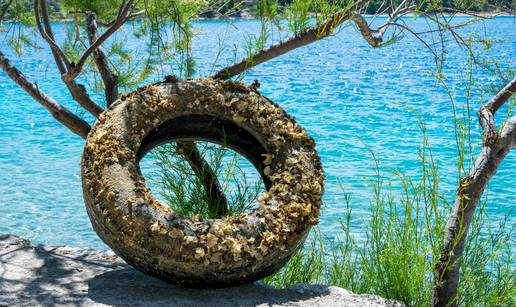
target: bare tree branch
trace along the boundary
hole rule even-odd
[[[499,137],[498,132],[494,119],[494,115],[497,111],[511,96],[516,90],[516,78],[515,78],[510,82],[495,96],[487,103],[481,107],[478,113],[479,118],[479,122],[483,130],[483,141],[484,145],[490,146],[494,145],[491,143],[497,142]]]
[[[13,66],[6,56],[0,51],[0,66],[5,73],[17,84],[34,99],[49,111],[54,118],[73,132],[85,139],[90,131],[90,127],[88,123],[65,108],[48,95],[43,92],[33,83],[28,80],[23,73]]]
[[[494,121],[494,114],[511,96],[516,90],[516,77],[506,86],[491,100],[479,109],[478,115],[480,123],[484,130],[483,139],[483,148],[467,176],[461,179],[453,208],[445,230],[444,242],[440,257],[435,269],[433,299],[433,306],[457,306],[457,293],[459,281],[459,273],[466,237],[476,208],[489,181],[495,174],[500,164],[516,143],[516,115],[510,117],[504,125],[500,134],[497,130]]]
[[[121,7],[121,8],[115,21],[103,34],[90,45],[81,57],[77,64],[75,65],[74,70],[72,74],[75,77],[81,71],[89,56],[104,42],[124,24],[130,14],[135,2],[134,0],[127,1],[123,1]]]
[[[114,24],[105,31],[100,37],[95,39],[83,54],[77,64],[71,63],[67,57],[57,44],[54,39],[48,16],[48,12],[46,8],[46,0],[34,0],[36,22],[38,29],[42,36],[50,46],[60,73],[61,72],[63,81],[67,86],[74,99],[91,114],[98,117],[104,110],[92,100],[88,94],[84,86],[75,82],[75,80],[80,73],[89,56],[96,52],[103,42],[106,40],[123,25],[134,6],[135,0],[123,1]],[[109,92],[106,96],[109,105],[116,96],[114,96],[116,89],[112,86],[108,86]],[[43,16],[43,25],[41,24],[40,9]],[[107,77],[109,75],[103,74]]]
[[[114,102],[118,99],[118,76],[110,69],[107,57],[103,51],[101,45],[95,50],[93,51],[92,55],[96,65],[99,71],[104,84],[106,101],[108,107]],[[97,40],[97,32],[96,13],[89,13],[87,16],[87,26],[88,38],[91,45]]]
[[[358,12],[370,2],[366,0],[360,0],[330,17],[327,21],[316,27],[310,28],[299,34],[287,40],[260,51],[235,64],[220,70],[213,77],[217,79],[228,79],[237,75],[253,67],[293,50],[304,46],[322,39],[331,35],[336,28],[347,20],[351,20],[355,22],[361,34],[368,43],[374,48],[379,46],[383,41],[383,36],[390,25],[409,12],[413,7],[408,0],[403,0],[389,15],[389,19],[383,24],[375,29],[371,28],[366,19]],[[392,7],[388,6],[386,10]]]
[[[68,77],[68,75],[63,75],[62,78],[63,81],[67,86],[74,100],[78,102],[81,106],[94,116],[97,117],[105,110],[94,102],[88,94],[85,86],[81,84],[76,83],[73,79]]]
[[[48,17],[48,11],[46,7],[46,0],[34,0],[34,12],[36,21],[36,25],[41,36],[46,40],[50,47],[52,53],[54,57],[59,70],[61,74],[66,73],[72,66],[67,57],[57,44],[54,39],[53,34],[50,27],[50,23]],[[46,29],[44,29],[41,23],[40,8],[44,17],[44,21]]]
[[[377,47],[381,42],[382,44],[383,39],[381,35],[377,35],[377,32],[370,28],[368,23],[363,16],[359,14],[355,14],[352,18],[352,19],[356,24],[360,32],[364,38],[369,44],[369,45],[373,47]]]
[[[295,49],[299,48],[322,39],[332,34],[335,28],[337,27],[347,20],[354,16],[355,10],[368,2],[369,1],[359,0],[349,8],[347,8],[335,14],[325,22],[318,26],[313,28],[310,28],[299,34],[285,41],[270,47],[250,56],[238,63],[232,65],[221,70],[214,75],[213,78],[220,79],[228,79],[241,73],[253,67],[277,57]]]
[[[46,0],[35,0],[34,6],[37,27],[42,37],[46,40],[49,45],[62,79],[72,96],[74,100],[78,102],[83,108],[96,117],[98,117],[104,110],[92,100],[88,94],[86,89],[82,84],[78,84],[75,80],[75,78],[70,76],[70,72],[74,69],[72,64],[69,61],[67,57],[59,47],[55,41],[49,18],[46,2]],[[43,25],[41,23],[41,18],[39,12],[40,8],[41,10]]]
[[[516,93],[516,78],[514,78],[496,95],[487,103],[486,103],[484,107],[489,110],[493,114],[497,112],[500,107],[505,104],[514,93]]]
[[[381,14],[387,14],[388,18],[386,22],[375,28],[370,27],[374,19],[367,21],[361,13],[370,2],[366,0],[361,1],[357,1],[332,16],[325,22],[316,27],[310,28],[287,40],[274,45],[249,56],[241,61],[218,71],[213,77],[219,79],[227,79],[235,76],[253,67],[282,55],[297,48],[299,48],[324,38],[332,34],[336,27],[346,21],[351,20],[357,25],[359,31],[368,44],[374,48],[379,47],[384,41],[384,36],[387,30],[392,27],[396,27],[413,35],[430,50],[437,61],[440,59],[436,51],[419,35],[437,32],[449,31],[460,46],[467,46],[468,42],[461,36],[454,29],[470,24],[475,21],[468,21],[454,25],[450,25],[448,19],[443,26],[441,22],[423,11],[418,11],[416,2],[408,0],[404,0],[397,6],[391,1],[384,1],[377,10],[375,17]],[[437,30],[431,30],[423,32],[416,32],[405,24],[405,22],[400,18],[416,11],[440,26]],[[461,12],[456,9],[455,12]]]

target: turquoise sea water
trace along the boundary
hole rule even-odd
[[[413,38],[408,36],[396,44],[380,49],[372,50],[352,27],[346,27],[333,37],[297,50],[253,69],[245,78],[245,83],[259,78],[262,93],[280,104],[302,124],[316,140],[326,173],[325,209],[321,218],[321,231],[330,237],[339,231],[338,221],[345,209],[343,205],[344,193],[350,193],[355,225],[357,235],[366,216],[372,189],[369,181],[374,174],[368,148],[376,153],[386,176],[393,178],[395,169],[417,178],[418,170],[417,149],[421,145],[420,116],[426,124],[431,148],[441,170],[442,188],[449,202],[453,200],[457,182],[456,159],[452,106],[446,92],[428,72],[436,69],[431,53]],[[0,231],[27,237],[37,243],[65,245],[103,249],[107,248],[93,232],[84,208],[80,179],[80,159],[83,141],[55,122],[48,113],[0,72]],[[219,48],[220,37],[229,29],[225,43],[228,47],[221,53],[219,66],[233,58],[232,45],[244,41],[243,32],[259,33],[259,22],[241,21],[228,28],[227,22],[208,21],[196,23],[197,36],[193,45],[199,75],[208,75]],[[0,50],[12,57],[14,63],[52,97],[74,110],[73,102],[59,78],[48,50],[27,51],[22,58],[15,58],[3,38],[0,42]],[[516,152],[511,152],[490,184],[488,196],[490,218],[494,223],[507,213],[511,222],[514,226],[516,203]],[[512,18],[496,18],[462,30],[498,40],[486,54],[516,69],[516,21]],[[459,106],[465,103],[465,74],[467,54],[450,40],[445,71]],[[482,85],[499,86],[495,78],[485,71],[477,71],[476,76]],[[126,45],[142,53],[142,43],[131,38]],[[472,109],[476,110],[486,98],[474,94]],[[472,130],[481,131],[474,117]],[[424,29],[425,23],[421,20],[413,25]],[[475,132],[473,144],[480,140]],[[63,26],[55,23],[56,30]]]

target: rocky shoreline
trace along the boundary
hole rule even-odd
[[[262,284],[253,284],[232,288],[203,290],[179,288],[143,274],[128,266],[112,252],[81,249],[67,247],[33,246],[28,240],[7,234],[0,234],[0,306],[66,306],[70,305],[103,306],[209,306],[403,306],[402,304],[371,295],[358,295],[341,288],[321,285],[301,285],[286,289],[274,289]]]

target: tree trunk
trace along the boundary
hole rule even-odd
[[[221,186],[215,173],[207,162],[199,152],[194,142],[188,141],[178,141],[176,147],[176,152],[181,155],[186,159],[196,175],[202,183],[209,201],[209,211],[215,213],[218,218],[227,215],[229,209],[226,197],[222,190]]]
[[[469,226],[473,218],[475,210],[489,181],[495,174],[500,164],[509,152],[516,144],[516,115],[512,116],[505,124],[501,133],[499,133],[494,123],[494,114],[509,98],[516,90],[516,77],[497,95],[478,111],[479,119],[484,130],[483,139],[483,148],[474,165],[467,176],[461,179],[456,198],[445,232],[444,242],[440,257],[435,269],[434,280],[433,306],[454,306],[458,305],[457,296],[460,268]]]

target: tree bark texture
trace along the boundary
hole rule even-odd
[[[97,68],[98,69],[104,84],[106,102],[108,107],[118,99],[118,76],[110,69],[107,57],[104,52],[100,45],[92,54],[94,60]],[[96,13],[89,13],[87,17],[87,26],[88,38],[91,46],[97,39],[97,30]]]
[[[490,101],[485,105],[481,107],[478,113],[480,123],[484,130],[483,137],[483,147],[468,175],[461,179],[456,198],[445,232],[444,242],[440,257],[435,269],[433,301],[433,306],[456,306],[459,280],[460,267],[464,250],[464,246],[470,224],[473,218],[475,210],[489,181],[495,174],[500,164],[509,152],[516,144],[516,115],[510,117],[499,133],[494,123],[494,114],[509,98],[516,90],[516,77]]]
[[[28,80],[22,72],[12,65],[2,52],[0,52],[0,66],[5,73],[17,84],[35,100],[48,110],[55,119],[76,134],[85,139],[90,131],[90,125],[85,121],[65,108],[52,98],[40,90],[37,85]]]

